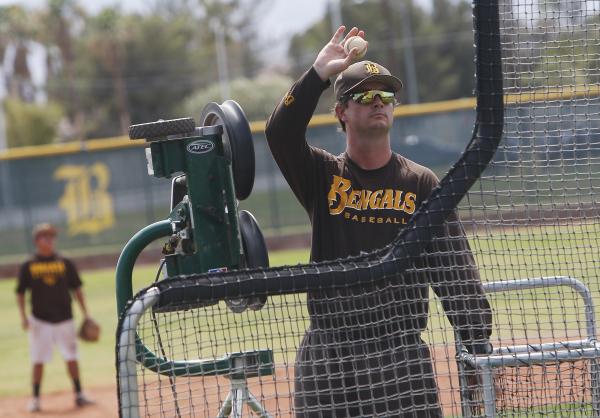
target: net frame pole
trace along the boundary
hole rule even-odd
[[[496,401],[496,397],[494,385],[493,373],[493,369],[490,367],[483,367],[482,377],[483,395],[485,417],[494,418],[497,416],[495,407]]]
[[[594,358],[590,363],[591,382],[592,402],[592,407],[593,413],[595,418],[599,418],[600,416],[600,364],[598,358]]]
[[[219,411],[218,417],[227,417],[233,412],[233,417],[241,418],[244,401],[260,418],[273,418],[248,388],[247,377],[267,376],[274,373],[272,349],[265,349],[256,351],[231,353],[221,358],[215,359],[191,361],[179,361],[166,358],[157,358],[141,341],[136,330],[142,316],[160,301],[161,293],[159,287],[150,287],[134,298],[132,303],[124,308],[118,329],[117,372],[117,388],[119,399],[120,418],[140,418],[137,371],[139,365],[159,374],[172,377],[181,376],[205,376],[224,375],[231,381],[231,389]],[[151,367],[152,362],[160,363],[162,367]]]
[[[137,338],[136,329],[142,315],[158,301],[161,292],[156,288],[151,288],[140,297],[136,299],[129,308],[125,310],[126,314],[122,320],[122,325],[119,336],[118,362],[118,391],[120,403],[120,416],[123,418],[139,418],[139,404],[137,374]]]
[[[600,418],[600,368],[598,359],[600,358],[600,345],[596,340],[596,323],[593,298],[590,290],[584,283],[577,279],[569,276],[548,276],[535,278],[491,282],[483,284],[486,293],[500,292],[559,286],[571,287],[583,300],[587,335],[588,339],[538,344],[530,344],[495,348],[491,355],[484,355],[476,356],[468,353],[460,341],[458,334],[456,336],[461,388],[461,401],[464,417],[472,417],[470,408],[467,388],[468,382],[465,372],[465,364],[481,372],[484,407],[486,417],[496,417],[495,403],[496,399],[493,381],[493,369],[500,367],[512,367],[566,361],[575,361],[583,359],[591,360],[589,369],[591,378],[592,408],[595,418]]]
[[[570,287],[580,295],[584,302],[587,337],[589,341],[596,341],[597,337],[593,298],[590,290],[584,283],[577,279],[570,276],[546,276],[542,277],[504,281],[499,281],[483,283],[484,290],[487,292],[499,292],[515,290],[521,290],[545,287],[560,286],[566,286]]]

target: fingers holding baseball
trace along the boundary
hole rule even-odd
[[[331,41],[333,43],[341,44],[342,46],[346,43],[349,38],[356,36],[364,37],[365,34],[363,30],[360,30],[356,27],[351,28],[349,32],[344,36],[344,34],[346,27],[342,25],[336,32],[333,37]]]
[[[336,31],[331,39],[323,48],[318,55],[313,66],[320,78],[324,81],[337,74],[343,71],[356,59],[360,57],[360,47],[347,50],[345,47],[349,40],[357,37],[364,41],[364,31],[354,27],[345,35],[346,27],[341,25]]]
[[[368,43],[363,37],[357,36],[352,36],[347,39],[344,44],[344,49],[347,54],[355,61],[360,59],[364,57],[366,53],[368,47]]]
[[[357,29],[359,28],[353,27],[345,36],[341,42],[339,42],[342,46],[346,45],[346,44],[350,38],[352,38],[356,36],[360,37],[364,39],[365,34],[366,33],[362,30]]]
[[[338,44],[342,43],[342,39],[344,38],[344,33],[346,29],[346,27],[342,25],[338,28],[329,42],[331,44]]]

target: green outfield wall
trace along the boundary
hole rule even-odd
[[[103,253],[118,253],[127,240],[142,227],[167,216],[170,194],[170,182],[149,177],[147,173],[143,141],[132,141],[123,137],[57,145],[12,149],[0,155],[0,264],[13,263],[32,250],[30,233],[32,225],[39,222],[52,222],[60,228],[59,246],[69,255],[84,255]],[[453,101],[398,107],[392,134],[392,146],[394,150],[417,162],[428,166],[442,176],[464,149],[471,137],[475,114],[473,98]],[[281,237],[309,231],[308,218],[293,196],[270,155],[264,136],[264,122],[252,122],[251,126],[254,137],[256,156],[256,178],[252,195],[240,205],[253,212],[267,237]],[[496,155],[503,163],[489,169],[510,170],[510,160],[526,158],[511,153],[511,143],[529,140],[531,147],[530,157],[534,167],[536,158],[550,158],[552,150],[563,154],[570,143],[574,153],[587,151],[577,149],[577,136],[598,135],[599,130],[590,129],[588,118],[585,132],[578,130],[578,103],[585,101],[585,112],[598,105],[596,97],[593,104],[588,97],[579,98],[557,98],[556,115],[562,114],[563,125],[554,130],[552,136],[536,130],[536,121],[543,120],[547,124],[551,117],[546,106],[543,114],[536,114],[535,99],[525,106],[521,103],[507,109],[509,124],[511,112],[531,112],[531,124],[524,126],[521,117],[519,126],[506,126],[504,144]],[[307,132],[310,143],[336,154],[344,152],[345,142],[335,119],[330,115],[315,115]],[[574,115],[572,126],[564,126],[564,112]],[[584,155],[586,164],[597,163],[596,156]],[[591,186],[590,193],[594,196],[598,188],[596,184]]]
[[[149,177],[147,173],[143,141],[132,141],[123,137],[47,146],[13,149],[0,155],[0,240],[0,264],[13,263],[32,250],[30,231],[34,224],[40,222],[52,222],[60,228],[59,246],[69,254],[80,255],[117,252],[134,233],[145,225],[168,216],[170,182]],[[447,102],[397,108],[393,134],[393,149],[418,162],[434,167],[445,167],[457,157],[470,137],[474,114],[474,100],[468,99]],[[254,135],[256,158],[256,178],[252,195],[240,205],[253,212],[268,238],[308,231],[308,220],[302,209],[295,200],[271,157],[264,137],[264,122],[253,122],[251,126]],[[308,137],[310,143],[336,153],[343,153],[345,142],[332,115],[316,115],[310,125]]]

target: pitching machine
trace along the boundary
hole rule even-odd
[[[255,165],[253,142],[249,124],[241,108],[236,102],[229,100],[222,104],[208,103],[200,114],[201,127],[197,127],[193,118],[165,120],[130,126],[129,135],[132,140],[145,139],[148,144],[146,155],[149,175],[159,178],[172,179],[170,213],[168,218],[145,227],[132,237],[124,248],[118,261],[116,275],[118,314],[122,313],[128,301],[133,297],[132,274],[137,258],[149,244],[164,238],[163,252],[167,278],[176,276],[254,267],[269,267],[268,254],[263,236],[253,215],[245,210],[238,211],[238,200],[245,200],[250,194],[254,183]],[[197,361],[192,364],[187,364],[155,354],[136,336],[135,347],[137,361],[146,367],[171,378],[191,374],[196,376],[223,375],[231,381],[231,391],[218,416],[239,416],[244,401],[261,416],[269,416],[264,409],[248,390],[245,378],[273,374],[273,357],[270,349],[247,352],[229,353],[216,360]],[[228,308],[237,314],[248,309],[259,310],[266,302],[266,296],[257,296],[249,298],[225,300]],[[199,306],[163,306],[159,304],[153,307],[154,312],[165,312],[195,308]]]

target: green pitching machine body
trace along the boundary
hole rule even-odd
[[[171,211],[167,219],[148,226],[136,234],[125,247],[117,265],[117,305],[120,313],[132,295],[131,277],[135,261],[143,249],[152,242],[160,238],[168,238],[163,247],[167,277],[213,271],[223,271],[248,267],[268,267],[268,257],[263,237],[253,216],[247,211],[238,212],[237,199],[243,200],[250,194],[254,180],[254,150],[249,124],[237,102],[227,101],[220,105],[213,103],[208,104],[201,113],[202,126],[196,128],[194,119],[190,118],[160,121],[130,126],[130,139],[145,139],[149,144],[146,153],[149,175],[159,178],[172,179],[171,202]],[[264,302],[257,298],[253,300],[231,300],[226,302],[233,311],[242,311],[248,306],[255,309],[260,308]]]
[[[165,255],[167,275],[172,276],[210,271],[216,269],[235,269],[240,267],[241,254],[236,204],[232,173],[228,159],[225,154],[222,139],[222,126],[211,126],[195,129],[193,119],[184,119],[170,122],[190,124],[192,130],[172,138],[152,141],[146,150],[149,174],[159,178],[171,178],[174,174],[185,173],[176,176],[172,181],[171,211],[169,218],[172,228],[172,236],[163,251]]]

